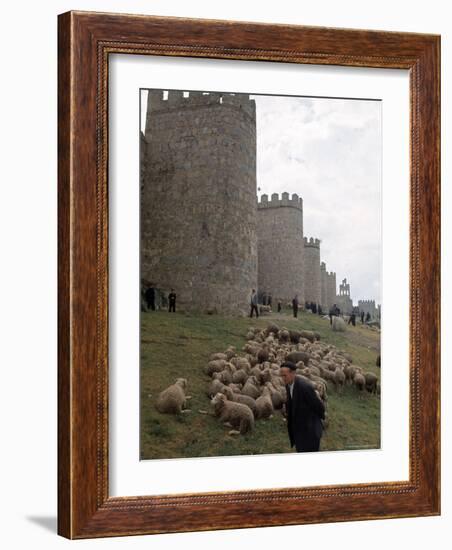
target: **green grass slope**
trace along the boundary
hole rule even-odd
[[[323,341],[330,343],[351,354],[353,363],[379,375],[381,370],[374,365],[379,351],[379,334],[361,326],[349,327],[345,333],[332,332],[328,321],[312,314],[300,313],[298,319],[293,318],[288,310],[279,314],[266,315],[258,319],[242,318],[227,318],[205,315],[170,314],[162,311],[142,313],[141,324],[140,403],[141,459],[222,456],[291,452],[288,441],[286,424],[279,412],[270,419],[256,422],[255,430],[244,436],[230,436],[227,429],[213,416],[201,414],[199,410],[210,411],[210,403],[205,391],[211,379],[203,371],[212,353],[222,351],[232,344],[239,352],[246,341],[245,336],[249,326],[266,327],[270,320],[291,330],[302,328],[319,331]],[[333,387],[328,388],[328,412],[330,421],[321,443],[321,450],[335,450],[380,448],[380,397],[367,394],[360,397],[354,387],[346,387],[341,394],[337,394]],[[188,379],[188,395],[193,396],[188,405],[193,412],[181,415],[164,415],[155,410],[155,400],[160,392],[175,381],[179,376]]]

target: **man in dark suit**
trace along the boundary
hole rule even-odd
[[[293,313],[294,317],[297,317],[299,304],[298,297],[298,295],[295,295],[294,299],[292,301]]]
[[[147,308],[153,310],[151,311],[155,311],[155,288],[153,287],[148,287],[145,293],[145,297],[147,304]]]
[[[173,288],[171,291],[169,295],[168,294],[169,312],[176,312],[176,294]]]
[[[325,416],[325,407],[311,383],[301,377],[296,375],[296,366],[293,362],[285,361],[280,368],[280,374],[286,385],[287,395],[286,410],[288,431],[291,447],[295,446],[297,452],[310,452],[319,451],[320,441],[323,430],[323,426],[322,421]]]

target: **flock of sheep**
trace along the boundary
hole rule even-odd
[[[340,393],[346,384],[354,386],[359,395],[367,392],[377,394],[380,390],[378,379],[376,375],[352,364],[351,356],[332,345],[320,341],[320,335],[314,331],[302,330],[288,330],[271,323],[266,329],[250,328],[247,334],[247,341],[240,354],[233,346],[220,353],[214,353],[205,368],[205,374],[211,378],[207,388],[207,395],[211,400],[212,414],[232,429],[229,434],[244,434],[253,430],[255,421],[270,418],[276,410],[282,410],[283,414],[286,397],[286,388],[279,374],[280,365],[285,361],[291,361],[297,365],[297,373],[312,383],[319,397],[327,407],[328,395],[328,381]],[[180,414],[189,411],[186,404],[190,397],[186,395],[187,380],[180,378],[160,394],[156,403],[157,410],[162,413]],[[328,425],[328,413],[324,422]],[[206,410],[198,412],[208,414]]]

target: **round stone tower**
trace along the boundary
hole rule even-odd
[[[309,240],[304,236],[304,247],[305,267],[304,271],[305,279],[304,283],[305,301],[312,302],[316,304],[321,304],[322,299],[321,292],[321,280],[320,257],[320,240],[311,238]]]
[[[251,289],[257,287],[256,182],[256,127],[255,102],[248,95],[173,91],[169,91],[166,99],[162,90],[150,90],[148,97],[144,151],[141,166],[141,278],[165,292],[174,287],[177,297],[177,305],[187,310],[233,313],[248,308]]]
[[[327,295],[326,293],[327,299],[327,303],[326,305],[329,310],[336,302],[337,295],[336,288],[336,272],[327,272]]]
[[[258,207],[258,286],[260,291],[272,295],[274,304],[278,299],[285,301],[291,301],[297,294],[300,304],[304,304],[303,275],[303,201],[296,193],[290,199],[288,193],[283,193],[280,200],[278,194],[274,193],[269,201],[267,195],[262,195]]]
[[[327,291],[327,277],[326,266],[325,262],[321,262],[320,267],[320,272],[321,294],[321,301],[320,303],[323,309],[326,310],[329,308],[328,302]]]

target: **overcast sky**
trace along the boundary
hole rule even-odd
[[[342,279],[346,277],[351,287],[351,297],[356,305],[359,299],[373,299],[380,304],[381,246],[381,102],[347,99],[284,97],[251,95],[256,101],[257,135],[257,179],[258,195],[287,192],[299,194],[303,198],[304,210],[304,235],[321,239],[321,260],[326,262],[327,270],[337,273],[337,293]],[[147,92],[143,91],[141,121],[143,130]]]
[[[327,270],[336,272],[338,289],[340,282],[346,277],[351,286],[351,295],[355,304],[360,299],[374,299],[380,304],[381,234],[381,103],[377,101],[321,98],[297,98],[266,96],[252,96],[256,101],[257,127],[257,175],[258,195],[287,192],[299,194],[303,198],[304,212],[304,235],[321,239],[321,259],[326,262]]]

